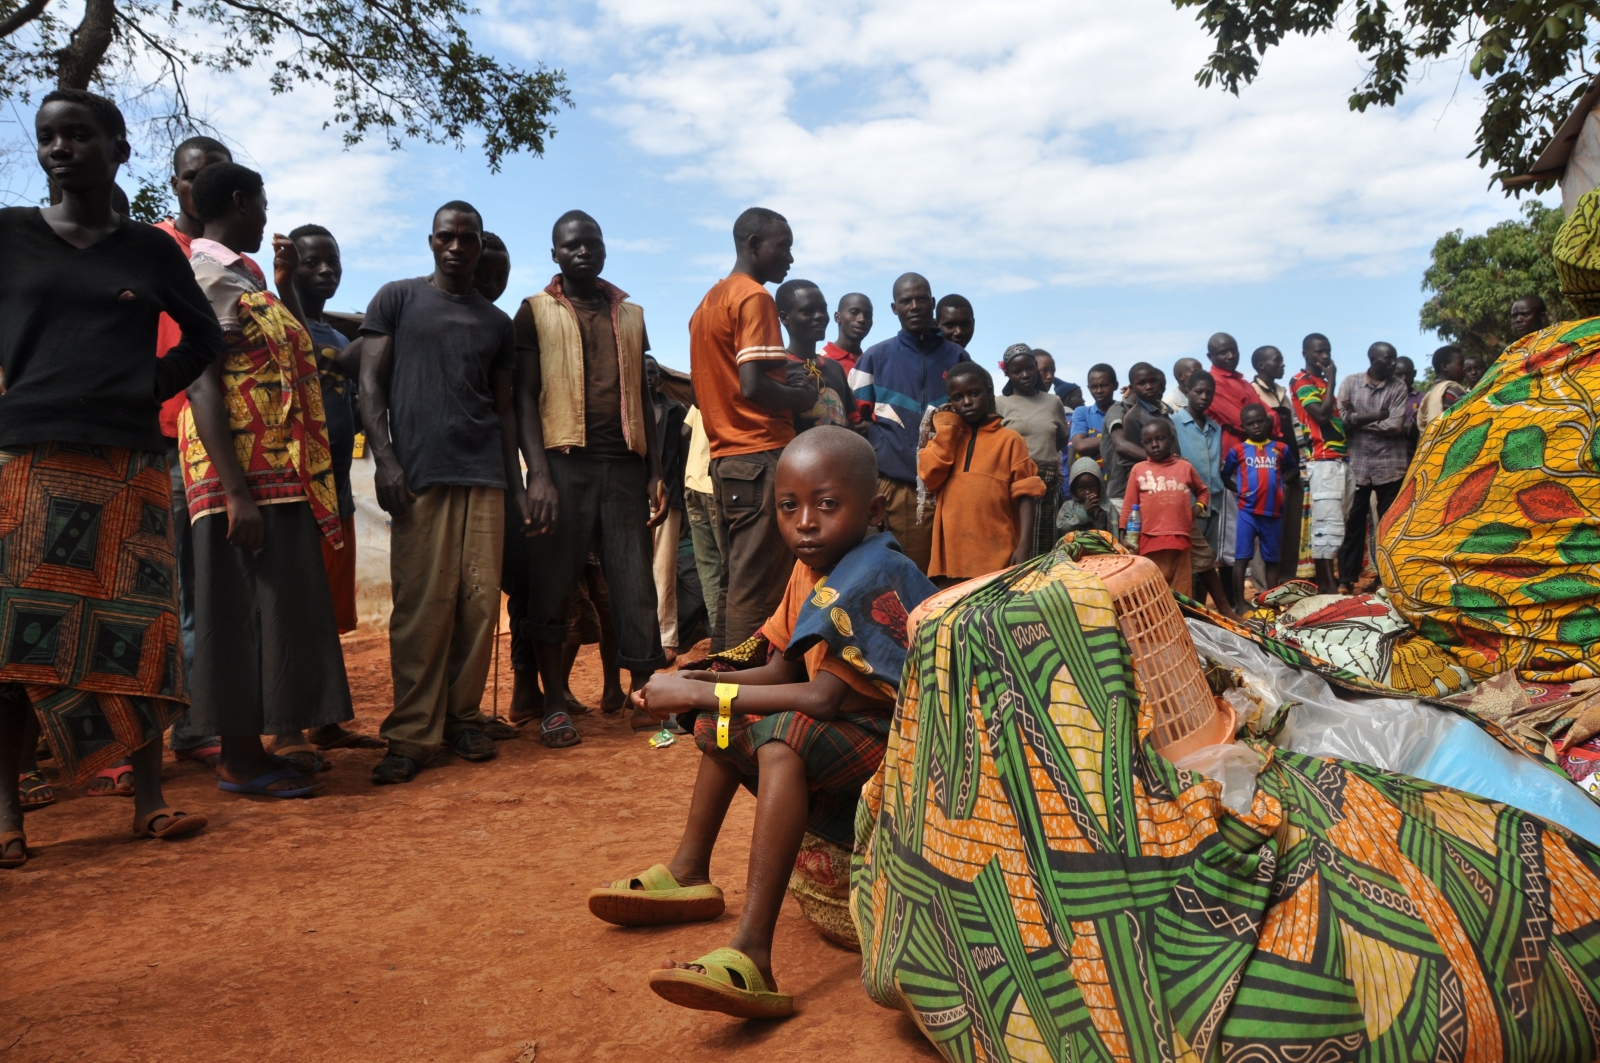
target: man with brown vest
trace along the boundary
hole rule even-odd
[[[552,227],[552,257],[560,269],[547,288],[524,300],[513,319],[518,357],[517,387],[521,451],[527,467],[532,538],[527,539],[528,609],[517,636],[533,643],[545,699],[540,738],[553,749],[582,741],[567,711],[562,649],[568,635],[567,608],[589,550],[597,548],[608,585],[621,666],[631,671],[635,690],[666,662],[657,628],[651,530],[669,514],[655,441],[654,406],[647,398],[644,357],[649,348],[642,309],[600,276],[606,258],[601,227],[585,212],[571,210]],[[635,712],[635,728],[657,726],[649,716]]]

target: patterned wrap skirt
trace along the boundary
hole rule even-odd
[[[80,784],[158,736],[188,704],[179,642],[170,481],[165,454],[61,442],[0,449],[0,683],[24,685],[65,781]]]

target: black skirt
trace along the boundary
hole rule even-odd
[[[203,516],[193,526],[195,569],[195,646],[190,687],[192,726],[206,732],[230,736],[283,734],[353,719],[353,709],[316,523],[304,501],[259,506],[265,527],[262,550],[253,554],[230,545],[227,539],[228,519],[224,512]]]

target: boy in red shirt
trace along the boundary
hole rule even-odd
[[[1175,434],[1171,423],[1164,418],[1152,420],[1144,426],[1141,442],[1149,458],[1131,469],[1122,511],[1123,532],[1136,505],[1139,509],[1140,521],[1137,551],[1157,565],[1171,588],[1186,596],[1192,594],[1191,533],[1195,516],[1203,514],[1210,500],[1209,489],[1189,461],[1174,456]]]

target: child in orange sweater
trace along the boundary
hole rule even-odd
[[[933,437],[919,455],[917,472],[929,491],[938,491],[928,577],[946,583],[980,576],[1028,560],[1038,499],[1046,489],[1022,436],[1003,426],[997,412],[992,379],[982,366],[966,361],[949,370],[946,380],[948,405],[932,416]]]
[[[1136,507],[1140,508],[1140,524],[1136,551],[1156,564],[1171,587],[1183,595],[1192,595],[1191,532],[1195,517],[1204,513],[1209,501],[1209,490],[1191,463],[1175,455],[1175,433],[1171,422],[1164,418],[1150,420],[1144,427],[1141,442],[1149,458],[1134,465],[1130,472],[1122,512],[1121,528],[1126,532],[1129,518]]]

